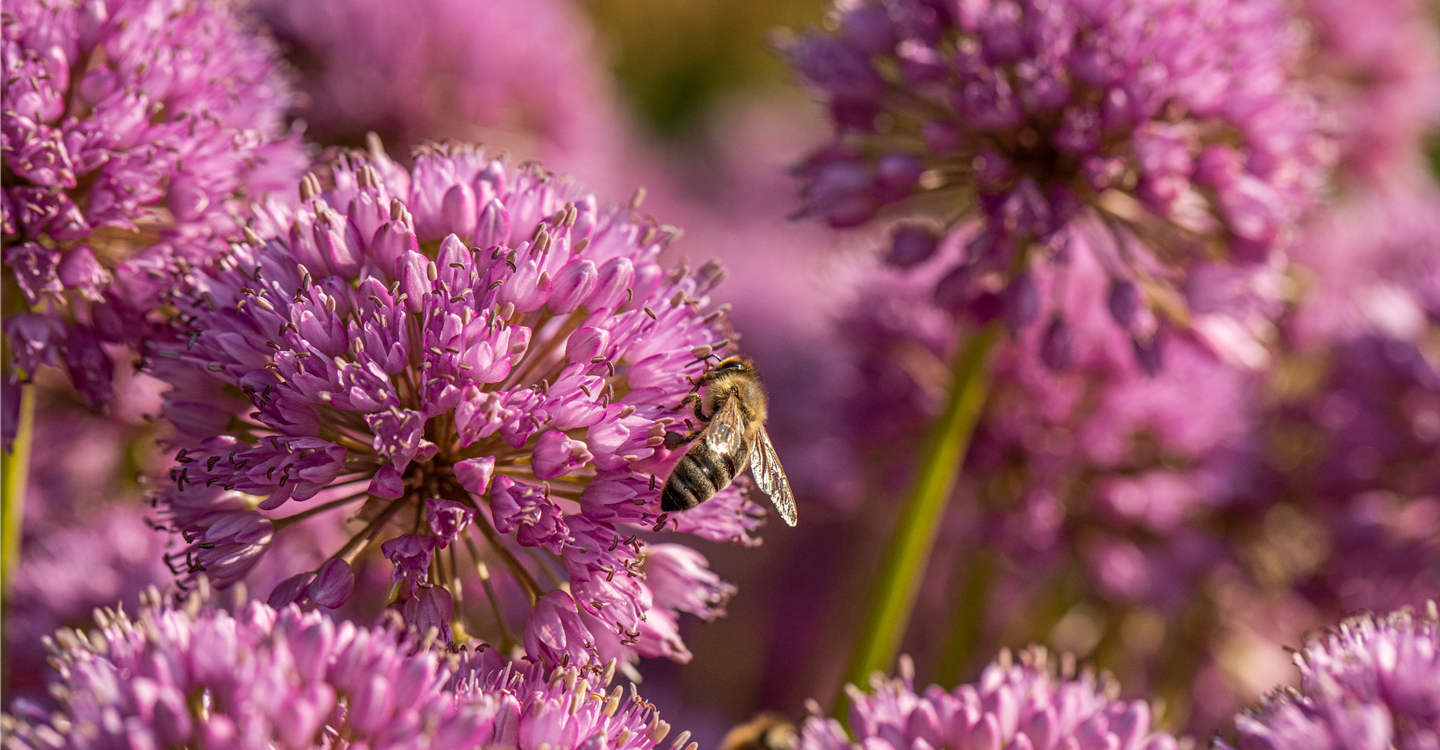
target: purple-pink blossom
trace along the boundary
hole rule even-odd
[[[432,647],[432,640],[390,622],[370,629],[290,606],[277,610],[258,602],[240,605],[233,614],[193,595],[182,605],[165,605],[152,589],[135,617],[113,609],[96,610],[96,628],[86,631],[62,629],[50,643],[52,662],[57,669],[61,711],[51,714],[21,700],[2,719],[8,742],[31,748],[70,748],[203,746],[228,748],[413,747],[417,741],[431,747],[512,747],[524,750],[596,748],[651,750],[667,737],[670,727],[632,688],[629,698],[619,686],[609,691],[616,664],[551,671],[536,665],[516,667],[488,648],[447,650]],[[687,732],[672,745],[683,746]]]
[[[1419,750],[1440,745],[1440,632],[1435,605],[1431,601],[1422,615],[1405,609],[1388,615],[1363,614],[1346,620],[1333,629],[1311,636],[1293,658],[1302,678],[1299,689],[1282,689],[1270,695],[1259,707],[1236,716],[1237,750],[1300,750],[1304,748],[1396,748],[1400,750]],[[1230,750],[1230,744],[1217,740],[1216,750]]]
[[[118,0],[81,3],[20,0],[7,6],[3,22],[4,96],[0,147],[8,167],[3,204],[4,265],[29,309],[5,318],[5,334],[12,346],[11,378],[30,378],[39,365],[65,366],[78,390],[93,407],[112,398],[112,368],[101,342],[134,342],[144,331],[146,314],[158,304],[180,268],[221,252],[248,200],[293,181],[306,162],[297,138],[288,137],[282,118],[292,99],[274,44],[225,3],[170,0]]]
[[[1039,314],[1047,285],[1063,290],[1069,267],[1081,255],[1092,255],[1110,280],[1111,318],[1135,341],[1137,360],[1155,369],[1157,338],[1168,325],[1207,327],[1190,316],[1229,316],[1252,339],[1260,323],[1234,301],[1211,310],[1194,298],[1196,275],[1213,268],[1249,276],[1281,261],[1295,222],[1313,205],[1333,156],[1315,95],[1303,76],[1301,38],[1285,4],[1268,0],[1190,0],[1186,2],[1004,2],[951,5],[877,0],[837,8],[837,31],[805,33],[786,50],[795,69],[825,97],[835,125],[835,139],[796,168],[805,183],[804,214],[852,227],[882,215],[903,220],[893,228],[891,262],[914,266],[936,250],[938,237],[964,230],[965,249],[933,287],[935,304],[953,313],[981,321],[1001,316],[1015,332],[1037,323],[1043,334],[1035,346],[1053,370],[1068,365],[1074,320]]]
[[[1057,748],[1080,750],[1174,750],[1179,746],[1175,737],[1153,726],[1150,707],[1145,702],[1117,700],[1118,687],[1108,675],[1087,668],[1077,673],[1073,657],[1056,655],[1034,646],[1013,655],[1005,649],[986,667],[976,682],[949,690],[933,685],[918,693],[913,685],[913,665],[908,656],[901,658],[899,676],[890,679],[875,673],[868,692],[847,685],[853,702],[850,714],[851,738],[837,720],[812,714],[804,723],[798,747],[802,750],[900,750],[908,748],[954,748],[962,750],[1034,750]]]
[[[198,421],[186,416],[224,385],[243,395],[219,436],[205,431],[184,435],[168,487],[157,494],[161,517],[186,539],[187,577],[202,573],[221,586],[243,580],[277,535],[322,509],[345,508],[351,540],[329,551],[330,561],[270,597],[277,607],[300,598],[335,607],[348,597],[350,565],[372,545],[392,560],[403,610],[446,631],[453,623],[497,638],[523,629],[525,644],[548,642],[534,633],[556,616],[568,623],[570,663],[640,655],[687,657],[673,621],[676,611],[709,613],[673,582],[653,591],[646,580],[649,533],[685,531],[713,541],[753,544],[764,513],[735,485],[687,514],[662,515],[658,494],[675,455],[664,448],[664,435],[709,353],[725,350],[724,309],[712,308],[706,295],[721,276],[718,266],[665,268],[656,259],[679,232],[638,214],[634,205],[603,209],[574,182],[533,165],[512,168],[467,145],[421,147],[409,172],[377,151],[340,157],[324,174],[301,182],[302,207],[292,213],[276,204],[215,268],[192,273],[169,338],[149,348],[152,371],[173,384],[166,411],[181,430]],[[693,589],[707,593],[717,586],[702,563],[687,569]],[[529,654],[553,666],[554,649]]]

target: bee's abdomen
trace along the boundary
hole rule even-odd
[[[741,467],[736,455],[716,453],[701,441],[692,446],[677,464],[667,480],[662,493],[662,511],[669,512],[687,510],[709,499],[729,484]]]

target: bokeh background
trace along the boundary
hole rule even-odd
[[[364,147],[370,132],[399,160],[423,139],[475,140],[574,175],[613,201],[646,187],[645,211],[687,232],[673,251],[694,265],[718,257],[730,273],[716,295],[730,304],[743,351],[759,363],[774,404],[769,430],[799,498],[801,525],[792,529],[772,521],[758,550],[695,542],[721,576],[739,587],[726,616],[708,624],[686,617],[680,630],[694,657],[685,665],[659,659],[640,663],[644,692],[673,726],[690,729],[703,748],[715,747],[728,729],[765,710],[800,718],[812,697],[826,707],[836,691],[915,447],[915,437],[878,441],[857,403],[926,402],[925,358],[910,359],[912,381],[880,380],[865,362],[865,320],[851,310],[882,230],[836,232],[816,222],[792,221],[800,185],[787,171],[830,134],[825,113],[775,50],[785,32],[825,24],[828,5],[817,0],[431,0],[256,0],[251,4],[284,48],[304,96],[294,118],[317,145]],[[1169,696],[1172,727],[1207,736],[1241,703],[1296,677],[1281,646],[1297,644],[1303,631],[1329,623],[1335,610],[1257,597],[1232,607],[1222,635],[1198,645],[1175,635],[1199,618],[1089,596],[1067,577],[1070,561],[1051,562],[1060,573],[1027,575],[1023,558],[975,555],[986,527],[976,518],[1005,500],[1005,472],[988,470],[984,484],[962,482],[941,537],[904,650],[915,655],[918,680],[952,684],[974,678],[999,647],[1041,641],[1116,671],[1127,693]],[[59,625],[87,618],[92,607],[164,579],[164,536],[147,528],[138,474],[162,474],[166,456],[150,445],[159,430],[146,415],[159,409],[153,381],[124,377],[127,408],[101,420],[57,385],[45,391],[47,413],[74,415],[44,422],[27,513],[22,575],[5,614],[7,696],[40,690],[44,672],[32,644]],[[1243,433],[1281,446],[1307,423],[1301,394],[1336,370],[1318,368],[1302,352],[1259,379]],[[1435,594],[1436,505],[1406,506],[1423,549],[1398,575],[1419,581],[1389,602],[1416,604]],[[1314,237],[1362,245],[1385,220],[1351,205]],[[1157,682],[1145,665],[1168,648],[1195,651],[1179,686]],[[1388,387],[1436,394],[1436,369],[1424,362],[1425,374],[1375,374]],[[1260,526],[1287,540],[1315,530],[1305,518],[1268,514]],[[1386,3],[1415,10],[1416,38],[1429,45],[1436,28],[1435,4]],[[1440,169],[1440,139],[1431,132],[1413,158],[1423,171]],[[1231,592],[1221,574],[1206,584],[1220,601],[1254,594]],[[92,556],[95,578],[75,581],[73,559]],[[1413,210],[1385,202],[1407,220],[1434,209],[1429,197]],[[1440,246],[1422,225],[1410,240],[1435,253]],[[1199,391],[1225,387],[1220,379],[1196,376]],[[1316,453],[1302,451],[1292,466],[1315,468]],[[1338,542],[1300,541],[1295,556]],[[126,530],[97,546],[94,528]],[[1208,704],[1188,697],[1195,686],[1220,698]],[[1412,463],[1435,464],[1423,445]],[[1310,256],[1324,279],[1324,250]],[[1281,555],[1271,564],[1304,566]],[[1307,490],[1269,484],[1276,493]]]

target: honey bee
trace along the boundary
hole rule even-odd
[[[693,402],[695,415],[705,424],[687,434],[669,433],[666,444],[672,449],[687,443],[691,445],[665,482],[661,505],[663,512],[685,511],[711,498],[749,465],[756,483],[769,497],[787,524],[794,526],[798,519],[792,491],[764,427],[768,402],[754,363],[744,357],[729,357],[696,380],[696,389],[681,402],[680,409]],[[701,407],[708,407],[711,413],[707,418]]]
[[[720,750],[794,750],[798,744],[798,734],[795,727],[785,717],[772,713],[766,712],[758,715],[749,723],[732,728],[721,742]]]

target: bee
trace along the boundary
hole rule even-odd
[[[662,511],[669,512],[688,510],[711,498],[749,465],[756,483],[769,497],[787,524],[794,526],[798,520],[792,491],[764,427],[768,402],[754,362],[744,357],[731,357],[721,361],[696,381],[696,388],[681,403],[679,409],[693,402],[695,415],[705,424],[687,434],[671,433],[666,436],[666,446],[673,449],[688,442],[690,446],[665,482],[661,503]],[[709,407],[710,415],[706,416],[701,407]]]
[[[794,750],[798,744],[797,728],[784,717],[773,713],[766,712],[758,715],[749,723],[732,728],[721,742],[721,750]]]

